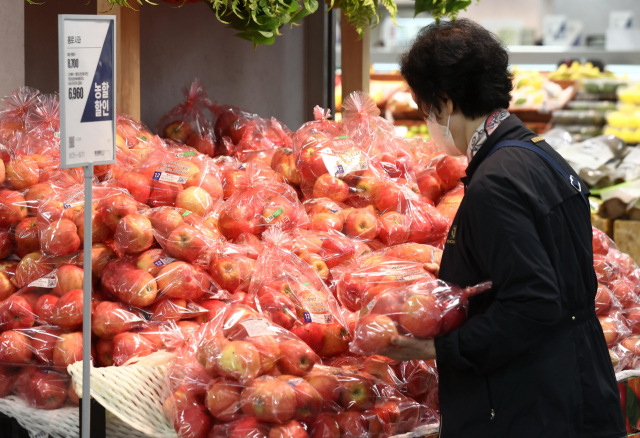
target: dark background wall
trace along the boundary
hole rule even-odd
[[[216,19],[206,4],[194,4],[176,8],[159,0],[158,6],[146,4],[140,6],[141,98],[141,115],[143,122],[153,128],[159,117],[183,99],[181,88],[197,77],[206,85],[211,101],[236,105],[264,116],[275,116],[294,130],[307,120],[313,105],[323,103],[307,98],[314,89],[323,86],[320,80],[315,86],[305,73],[305,51],[310,52],[308,44],[309,37],[304,25],[285,29],[274,45],[254,48],[251,43],[233,36],[236,31],[227,28]],[[58,91],[57,14],[96,14],[96,2],[84,0],[45,0],[43,5],[24,5],[24,61],[25,67],[24,84],[40,89],[44,94]],[[320,52],[308,56],[323,56]]]

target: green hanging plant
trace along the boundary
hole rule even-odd
[[[304,17],[317,11],[319,5],[318,0],[199,0],[207,4],[212,10],[219,21],[238,31],[237,36],[253,43],[254,47],[273,44],[276,36],[281,35],[280,29],[286,25],[293,26],[298,24]],[[380,20],[380,8],[386,8],[394,22],[397,14],[397,6],[394,0],[325,0],[331,8],[340,9],[344,17],[361,35],[365,29],[377,25]],[[458,12],[471,4],[473,0],[415,0],[415,14],[429,11],[436,20],[446,17],[455,18]],[[133,9],[136,4],[141,5],[145,4],[158,5],[150,0],[107,0],[111,7],[116,5]],[[197,2],[198,0],[164,0],[180,7],[186,4]],[[25,0],[31,4],[42,4],[32,0]]]

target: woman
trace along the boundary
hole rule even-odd
[[[401,71],[427,121],[429,131],[440,148],[453,155],[466,154],[469,160],[464,197],[447,238],[439,274],[441,279],[465,287],[491,279],[493,289],[469,300],[469,320],[460,328],[438,339],[425,341],[398,337],[387,356],[399,360],[436,358],[440,376],[439,393],[442,418],[440,438],[534,438],[618,438],[626,435],[615,377],[602,330],[595,314],[596,277],[593,267],[592,236],[586,188],[566,162],[540,137],[528,130],[516,116],[507,113],[512,85],[507,52],[492,34],[472,21],[460,19],[423,28],[409,52],[401,59]]]

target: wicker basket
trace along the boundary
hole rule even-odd
[[[164,380],[166,364],[171,356],[151,356],[144,361],[119,367],[91,368],[91,396],[130,429],[136,430],[146,437],[157,438],[177,438],[176,432],[164,415],[162,404],[162,387]],[[67,370],[72,377],[78,395],[82,395],[82,360],[69,366]],[[132,438],[131,434],[122,437]]]

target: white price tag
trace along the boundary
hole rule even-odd
[[[28,286],[31,287],[50,288],[54,288],[57,284],[57,278],[55,277],[55,273],[50,273],[45,276],[38,279],[30,283]]]
[[[58,20],[60,113],[61,168],[68,168],[98,164],[115,164],[115,117],[116,107],[115,96],[116,92],[115,63],[115,20],[113,16],[73,15],[60,15]]]
[[[354,171],[360,171],[368,169],[368,164],[364,155],[358,148],[353,148],[336,152],[326,149],[320,152],[324,163],[328,171],[332,176],[340,178]]]
[[[313,323],[324,324],[332,324],[333,322],[333,315],[331,314],[316,314],[305,312],[304,316],[305,318],[305,322],[315,322]],[[307,321],[307,316],[309,320],[310,321]]]
[[[165,172],[155,171],[152,179],[157,181],[184,184],[187,182],[188,178],[187,176],[181,176]]]
[[[250,337],[258,336],[266,334],[272,334],[270,327],[270,323],[266,319],[260,318],[252,318],[240,322],[241,325],[246,329],[249,336]]]

